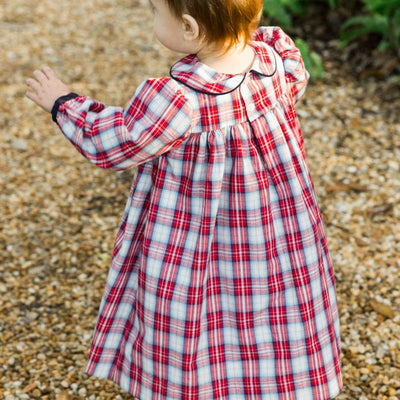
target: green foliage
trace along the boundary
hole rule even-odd
[[[324,3],[328,5],[332,9],[336,7],[340,3],[345,0],[264,0],[264,4],[263,11],[264,16],[271,19],[275,21],[283,28],[289,28],[293,27],[293,16],[301,16],[305,14],[309,6],[313,3]]]
[[[351,18],[344,23],[341,28],[341,45],[343,46],[354,40],[369,34],[377,34],[383,39],[378,47],[382,50],[389,48],[396,49],[400,47],[400,0],[360,0],[356,1],[334,0],[264,0],[264,6],[263,11],[265,16],[278,24],[285,29],[289,29],[293,27],[293,17],[304,15],[309,7],[313,4],[320,3],[324,3],[333,10],[342,6],[349,7],[349,3],[353,9],[357,9],[357,5],[361,2],[364,6],[364,12]]]
[[[334,9],[340,1],[341,0],[326,0],[326,1],[329,5],[331,9]]]
[[[355,39],[368,34],[378,34],[382,39],[378,49],[385,50],[388,48],[392,48],[396,49],[400,47],[400,0],[362,0],[365,6],[367,13],[366,15],[360,15],[349,19],[342,25],[341,32],[341,45],[343,46]]]
[[[381,51],[391,48],[396,50],[400,48],[400,0],[264,0],[264,6],[263,11],[264,15],[272,24],[276,24],[287,30],[293,29],[293,18],[305,15],[309,7],[317,5],[323,6],[324,4],[332,10],[346,10],[354,11],[358,14],[343,23],[340,30],[340,45],[343,47],[352,41],[371,34],[374,34],[381,38],[381,42],[378,47]],[[322,63],[320,57],[315,52],[311,52],[306,42],[302,40],[298,39],[296,43],[300,50],[307,68],[310,73],[312,78],[318,78],[323,77],[324,72]],[[359,13],[360,6],[364,5],[364,9]]]
[[[300,39],[296,39],[295,42],[296,45],[299,49],[302,55],[303,60],[306,68],[310,74],[311,78],[316,78],[316,79],[324,77],[324,70],[321,58],[316,52],[310,51],[308,44],[304,40]]]
[[[264,15],[269,18],[277,22],[282,28],[287,29],[291,28],[293,26],[292,19],[293,16],[299,16],[305,13],[309,4],[310,0],[264,0]],[[305,41],[297,38],[296,45],[300,50],[307,70],[310,72],[311,78],[322,78],[324,75],[324,70],[321,59],[317,53],[310,51],[309,47]],[[332,8],[338,0],[322,0],[328,2]]]
[[[292,16],[301,15],[305,12],[306,8],[306,4],[309,1],[301,0],[264,0],[264,5],[263,12],[265,16],[270,18],[274,20],[283,28],[288,28],[292,27]]]

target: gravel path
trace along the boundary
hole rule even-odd
[[[131,172],[117,173],[96,168],[81,157],[67,142],[52,123],[50,117],[24,99],[25,80],[36,68],[47,62],[66,80],[73,83],[72,90],[99,98],[109,104],[124,105],[140,82],[147,77],[164,75],[176,56],[163,50],[153,38],[147,0],[97,0],[58,2],[51,0],[14,0],[0,3],[0,46],[2,57],[0,65],[1,116],[0,201],[0,398],[5,400],[24,399],[133,399],[111,383],[88,377],[83,371],[110,259],[115,234],[129,188]],[[335,266],[342,330],[342,357],[345,388],[337,399],[400,400],[400,121],[400,89],[392,84],[372,79],[357,80],[349,76],[338,62],[326,60],[327,77],[324,81],[311,83],[305,99],[299,106],[308,158],[326,224],[331,253]]]

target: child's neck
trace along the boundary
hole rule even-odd
[[[247,71],[253,63],[255,57],[255,53],[252,47],[243,43],[233,45],[228,51],[223,48],[216,51],[215,48],[211,48],[210,46],[203,46],[197,53],[198,59],[203,63],[209,66],[218,72],[228,74],[241,74]]]

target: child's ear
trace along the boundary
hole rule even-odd
[[[193,17],[188,14],[183,14],[182,17],[182,21],[184,33],[184,39],[188,41],[191,41],[199,39],[200,34],[200,30],[199,26],[197,22]]]

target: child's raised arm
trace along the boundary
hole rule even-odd
[[[285,72],[285,76],[288,87],[294,102],[296,102],[301,98],[305,91],[309,77],[309,73],[306,71],[300,51],[295,45],[292,39],[279,27],[261,27],[255,32],[254,40],[258,41],[262,41],[273,47],[282,59]]]
[[[177,88],[175,83],[168,78],[146,80],[137,90],[125,111],[120,107],[107,107],[103,104],[86,96],[76,96],[58,105],[58,109],[52,111],[57,123],[64,134],[82,155],[100,167],[118,170],[125,170],[154,158],[170,150],[184,141],[189,133],[191,125],[191,110],[185,97]],[[46,82],[44,77],[35,72],[36,79],[28,79],[27,83],[33,91],[27,93],[27,97],[47,111],[51,112],[53,105],[59,96],[63,96],[70,91],[67,86],[60,85],[57,81],[62,83],[53,73],[45,78],[53,82]]]

